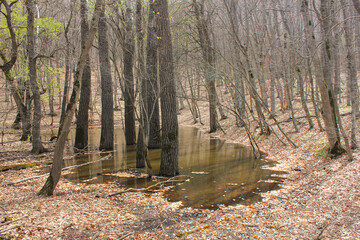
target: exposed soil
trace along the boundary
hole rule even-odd
[[[181,203],[169,203],[162,197],[162,193],[136,193],[130,192],[112,197],[107,196],[121,190],[116,184],[101,184],[95,185],[73,184],[62,178],[53,197],[38,197],[37,193],[45,182],[46,176],[7,186],[1,185],[17,180],[43,174],[43,166],[37,165],[18,170],[12,169],[0,173],[0,239],[169,239],[329,239],[360,239],[360,157],[359,150],[354,151],[354,161],[349,162],[346,155],[333,159],[326,157],[326,135],[315,128],[309,131],[305,117],[299,119],[299,133],[295,133],[291,122],[287,122],[288,112],[278,116],[278,120],[283,122],[281,126],[298,147],[294,148],[289,144],[283,145],[274,134],[267,136],[256,136],[260,149],[268,154],[268,158],[278,162],[276,169],[288,172],[281,189],[263,194],[263,201],[250,206],[241,205],[225,207],[215,210],[200,210],[188,208],[180,208]],[[3,138],[0,144],[0,166],[30,163],[42,163],[51,161],[52,152],[39,155],[30,154],[31,146],[30,142],[19,142],[20,131],[10,129],[11,121],[16,113],[11,111],[2,125]],[[246,135],[241,128],[235,126],[233,116],[220,122],[225,133],[220,130],[210,136],[223,138],[229,141],[249,144]],[[198,123],[194,125],[205,132],[208,128],[207,119],[207,103],[201,103],[203,125]],[[179,116],[180,123],[184,125],[193,125],[189,109],[184,109]],[[345,115],[342,120],[346,125],[346,130],[350,130],[351,116]],[[46,116],[43,122],[43,129],[50,128],[50,117]],[[44,142],[45,147],[52,150],[54,142]],[[285,142],[285,138],[273,127],[278,136]],[[302,116],[300,107],[295,115]],[[342,112],[348,112],[349,108],[343,107]],[[115,118],[120,119],[120,111]],[[99,124],[95,119],[93,125]],[[256,129],[255,123],[251,128]]]

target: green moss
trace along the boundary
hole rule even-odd
[[[25,169],[30,167],[44,165],[49,163],[44,162],[46,163],[33,163],[19,164],[3,166],[0,166],[0,172],[11,170],[18,170]]]

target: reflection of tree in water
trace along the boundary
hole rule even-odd
[[[200,208],[217,208],[217,204],[231,205],[239,203],[248,205],[261,200],[259,193],[279,188],[278,183],[282,181],[282,178],[276,177],[272,177],[272,174],[284,174],[262,167],[266,164],[271,166],[273,163],[262,160],[255,160],[251,149],[245,148],[238,144],[226,143],[225,141],[214,138],[207,138],[202,135],[200,131],[195,128],[187,127],[182,127],[180,130],[180,145],[179,158],[181,174],[186,175],[191,177],[190,181],[177,185],[164,193],[165,197],[170,201],[182,201],[184,206]],[[109,174],[127,170],[135,167],[135,146],[126,146],[122,130],[117,128],[115,132],[115,152],[112,153],[114,157],[74,169],[72,173],[65,176],[68,180],[75,182],[85,182],[91,184],[107,182],[116,182],[120,187],[139,188],[144,188],[157,183],[146,178],[126,177],[121,177]],[[96,153],[87,155],[66,162],[66,165],[77,165],[86,162],[95,161],[101,158],[103,154]],[[149,150],[149,159],[153,165],[154,173],[157,173],[159,168],[161,151],[159,149]],[[100,136],[100,129],[92,129],[89,137],[89,141],[92,147],[97,148]]]

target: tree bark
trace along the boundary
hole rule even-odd
[[[84,70],[81,81],[81,90],[79,103],[79,107],[76,124],[76,130],[75,143],[74,147],[77,149],[83,149],[87,148],[88,144],[88,136],[89,114],[89,108],[91,93],[91,76],[90,59],[88,56]],[[88,13],[87,0],[81,0],[80,12],[81,16],[81,45],[83,49],[89,31],[88,18]]]
[[[70,17],[64,31],[64,35],[66,40],[65,61],[65,75],[63,93],[62,101],[61,106],[61,112],[59,126],[57,137],[59,137],[62,127],[65,116],[66,110],[66,106],[68,101],[69,89],[70,82],[71,78],[71,64],[70,60],[71,50],[70,41],[68,37],[69,28],[72,20],[72,11],[71,9]]]
[[[174,176],[179,173],[178,162],[178,124],[176,106],[176,88],[174,76],[174,69],[171,34],[168,10],[168,0],[160,0],[155,3],[156,6],[155,11],[157,13],[156,23],[159,40],[159,73],[161,89],[161,103],[162,135],[161,161],[159,174],[165,176]]]
[[[353,0],[353,4],[358,14],[360,15],[360,0]]]
[[[34,33],[35,29],[34,25],[35,21],[34,13],[35,9],[35,4],[34,0],[28,0],[26,3],[26,7],[28,15],[27,20],[27,46],[29,70],[29,76],[30,80],[31,88],[33,94],[34,110],[33,114],[32,135],[32,148],[31,152],[37,154],[41,153],[45,151],[41,141],[40,131],[41,117],[42,117],[41,110],[41,104],[39,88],[37,81],[37,71],[36,66],[37,58],[36,54],[35,37]]]
[[[95,4],[95,8],[88,36],[83,45],[77,66],[75,74],[72,94],[67,108],[62,130],[58,139],[55,145],[54,155],[53,162],[50,174],[41,190],[40,189],[39,195],[50,196],[52,195],[61,176],[61,172],[63,159],[63,155],[65,144],[70,128],[75,109],[76,104],[79,94],[82,76],[88,58],[89,52],[96,34],[99,18],[101,10],[103,4],[103,0],[97,0]]]
[[[140,91],[139,102],[140,116],[138,136],[137,140],[136,153],[136,168],[144,168],[147,157],[148,150],[147,146],[148,132],[148,119],[147,115],[148,111],[146,99],[147,97],[147,84],[145,76],[144,51],[144,39],[142,15],[142,8],[143,0],[136,0],[136,31],[138,64],[137,71],[138,82],[140,83]]]
[[[357,148],[356,132],[357,124],[357,119],[359,112],[359,94],[357,74],[356,58],[355,53],[356,53],[352,39],[353,39],[350,22],[349,17],[349,10],[346,6],[346,2],[343,0],[341,2],[343,13],[345,19],[344,26],[346,44],[347,54],[347,61],[348,75],[350,86],[350,97],[352,109],[352,117],[351,140],[351,146],[353,149]]]
[[[157,51],[158,53],[158,42],[156,32],[154,3],[150,0],[149,7],[149,12],[147,37],[146,58],[146,79],[147,95],[146,99],[147,105],[147,116],[149,123],[149,130],[148,149],[157,149],[161,147],[160,126],[159,103],[159,92],[157,72],[158,64]]]
[[[197,23],[197,28],[199,37],[199,41],[200,47],[202,51],[205,68],[204,73],[205,71],[205,76],[207,87],[209,102],[210,129],[210,133],[215,132],[218,128],[217,116],[216,107],[216,88],[215,81],[216,77],[215,60],[214,50],[211,43],[209,32],[209,27],[206,21],[204,13],[204,1],[197,2],[197,0],[193,0],[192,6],[193,6]]]
[[[109,57],[109,46],[107,32],[107,27],[105,11],[105,5],[103,5],[98,25],[99,57],[100,68],[101,78],[101,101],[102,105],[101,116],[101,125],[100,150],[112,150],[114,147],[114,118],[113,97],[112,82],[111,69]]]
[[[331,51],[332,46],[331,39],[331,30],[330,19],[331,3],[327,0],[321,0],[320,10],[321,12],[322,46],[321,52],[322,60],[323,79],[317,79],[317,81],[320,91],[323,108],[323,116],[328,140],[329,140],[330,153],[336,156],[342,154],[344,151],[340,143],[340,135],[336,117],[335,101],[334,96],[334,85],[332,79],[332,74],[331,63],[330,61],[332,52]]]
[[[136,144],[135,116],[135,106],[134,83],[133,69],[134,61],[134,46],[133,29],[133,25],[131,17],[131,9],[127,7],[126,11],[125,22],[126,27],[125,40],[123,51],[124,57],[124,76],[125,80],[124,89],[125,114],[125,137],[127,145],[132,145]]]

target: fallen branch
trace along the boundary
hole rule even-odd
[[[112,194],[111,194],[107,197],[112,197],[118,195],[128,192],[144,192],[148,191],[152,188],[160,185],[165,183],[174,182],[184,182],[188,180],[189,178],[181,180],[175,180],[176,177],[180,177],[179,176],[175,176],[165,181],[159,182],[150,186],[146,188],[138,188],[140,189],[133,188],[129,188],[119,192]],[[181,176],[183,176],[182,174]]]
[[[113,156],[112,155],[108,155],[108,156],[101,158],[101,159],[89,162],[78,165],[69,166],[61,169],[61,171],[63,171],[71,169],[76,168],[87,165],[98,162],[103,161],[108,159]],[[11,185],[26,181],[42,177],[50,175],[48,174],[50,173],[45,173],[47,174],[39,175],[35,176],[26,178],[11,182],[2,184],[1,183],[0,187],[5,186]]]

